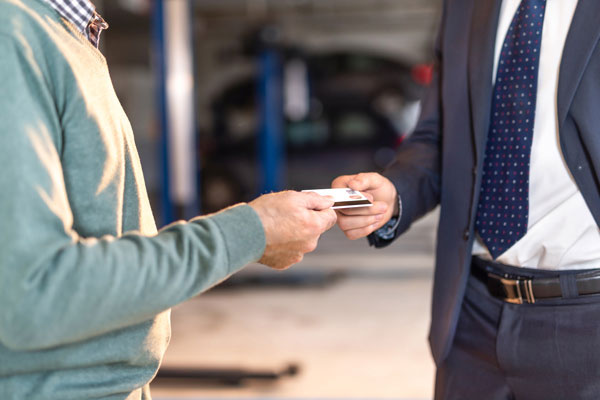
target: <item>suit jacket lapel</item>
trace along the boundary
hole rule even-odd
[[[558,98],[557,103],[559,127],[562,127],[576,91],[588,63],[600,37],[600,24],[598,20],[600,13],[600,1],[596,0],[579,0],[564,47],[560,70],[558,90]]]
[[[474,6],[470,38],[468,66],[470,100],[473,138],[475,153],[475,159],[478,160],[483,152],[489,128],[493,84],[492,82],[496,34],[500,10],[501,0],[473,0]]]

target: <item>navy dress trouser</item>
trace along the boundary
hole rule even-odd
[[[512,304],[491,296],[485,284],[472,275],[469,280],[459,319],[456,336],[449,355],[438,367],[434,400],[600,400],[600,296],[596,295],[543,300],[539,300],[534,304]],[[531,277],[557,275],[549,272],[529,269],[518,269]]]

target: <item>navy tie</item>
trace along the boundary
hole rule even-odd
[[[500,55],[492,101],[491,118],[484,159],[482,182],[476,222],[476,228],[494,259],[501,255],[527,232],[529,207],[529,173],[531,149],[535,115],[539,59],[546,0],[522,0],[509,28]]]

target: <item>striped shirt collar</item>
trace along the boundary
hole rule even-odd
[[[90,0],[43,0],[59,13],[63,17],[73,24],[95,47],[98,47],[101,30],[108,29],[108,25],[96,11],[94,6]]]

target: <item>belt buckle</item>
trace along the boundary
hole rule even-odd
[[[505,291],[506,295],[505,301],[514,304],[522,304],[525,302],[530,304],[534,304],[536,300],[532,288],[532,279],[511,279],[491,273],[487,273],[491,277],[497,279],[501,282]]]

